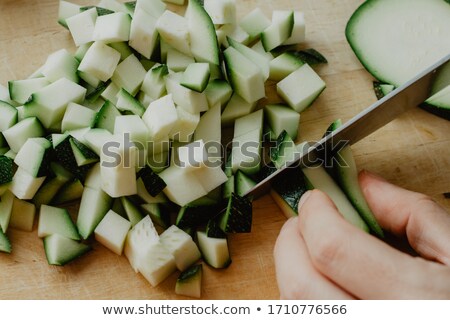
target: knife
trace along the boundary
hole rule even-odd
[[[294,159],[290,161],[261,181],[254,187],[247,192],[246,195],[256,197],[268,192],[270,189],[271,182],[274,178],[286,173],[286,169],[298,166],[307,166],[323,158],[326,152],[336,152],[341,148],[348,144],[352,145],[369,135],[390,122],[406,111],[417,106],[429,97],[430,89],[435,75],[439,68],[450,60],[450,54],[449,54],[437,62],[400,87],[390,93],[355,116],[342,126],[327,135],[319,141],[303,150],[303,152],[295,154]]]

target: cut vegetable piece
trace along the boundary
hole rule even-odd
[[[202,266],[200,263],[199,265],[195,265],[182,272],[177,279],[175,290],[175,294],[182,295],[194,298],[201,298],[202,278]]]
[[[77,223],[79,233],[83,239],[87,239],[94,231],[98,224],[103,218],[110,209],[112,202],[111,198],[102,190],[98,190],[87,187],[85,187],[81,199],[80,206],[78,214]]]
[[[264,113],[262,109],[259,110],[245,116],[236,119],[234,129],[234,137],[238,137],[243,135],[251,131],[253,131],[259,129],[262,133],[264,117]]]
[[[157,20],[156,28],[158,31],[161,37],[166,43],[174,48],[179,51],[187,55],[191,55],[190,43],[190,39],[187,19],[173,12],[166,10]]]
[[[237,171],[235,177],[235,186],[236,194],[241,197],[244,197],[250,189],[251,190],[258,183],[249,177],[242,172],[241,171]]]
[[[113,136],[111,132],[105,129],[100,128],[96,128],[88,131],[85,135],[86,145],[90,148],[98,155],[100,155],[103,147],[105,143],[109,142],[112,137]]]
[[[160,17],[164,12],[166,8],[166,6],[162,1],[158,0],[137,0],[136,3],[136,7],[135,12],[142,11],[144,11],[156,18]]]
[[[233,137],[232,164],[234,174],[238,169],[249,175],[255,174],[260,170],[261,164],[261,141],[262,129],[256,129],[238,137]]]
[[[229,47],[228,39],[232,39],[241,44],[246,45],[251,41],[250,35],[245,32],[239,25],[233,24],[226,24],[228,25],[224,25],[219,29],[217,30],[217,34],[219,42],[219,43],[225,47]]]
[[[178,117],[177,113],[171,93],[159,99],[154,101],[150,104],[145,112],[142,117],[149,130],[150,137],[156,140],[168,136],[174,126],[177,123]]]
[[[128,92],[134,96],[138,92],[147,72],[139,61],[134,54],[129,56],[118,65],[114,72],[112,77],[112,81],[119,87],[124,89]]]
[[[449,110],[450,108],[450,83],[448,86],[441,90],[436,93],[426,100],[425,102],[430,105],[435,106],[435,107]]]
[[[47,260],[50,265],[56,265],[61,266],[66,264],[70,262],[83,255],[91,249],[90,246],[62,236],[58,234],[54,234],[44,238],[44,249],[46,254]]]
[[[190,142],[194,132],[200,120],[200,113],[191,114],[190,112],[186,111],[182,108],[176,108],[177,116],[177,121],[172,129],[169,134],[169,139],[170,137],[173,141],[186,142]]]
[[[370,73],[381,82],[392,84],[397,87],[405,83],[427,67],[450,52],[450,42],[445,40],[447,36],[446,30],[450,29],[450,7],[447,0],[417,0],[413,1],[399,0],[392,1],[384,0],[382,1],[366,1],[357,9],[348,22],[346,29],[346,37],[358,58]],[[378,24],[377,32],[372,28]],[[421,23],[416,23],[419,16]],[[417,46],[417,43],[422,43],[422,46]],[[378,26],[379,21],[384,22]],[[393,57],[392,52],[397,52]]]
[[[44,182],[46,177],[35,177],[31,175],[23,169],[19,167],[15,173],[10,187],[11,192],[18,198],[24,200],[29,200],[33,198],[38,190]]]
[[[14,161],[17,165],[30,174],[35,177],[42,177],[48,175],[50,156],[51,145],[50,141],[44,138],[29,138],[22,147],[17,154]]]
[[[214,24],[207,12],[198,0],[189,0],[185,16],[188,21],[188,27],[190,35],[191,51],[197,62],[207,62],[216,65],[220,65],[219,52],[219,47],[215,30]]]
[[[283,42],[283,45],[294,45],[302,43],[305,41],[305,22],[304,13],[299,11],[294,11],[294,23],[291,35],[288,39]]]
[[[157,19],[150,14],[142,10],[136,10],[133,16],[130,32],[130,36],[129,45],[139,53],[146,58],[150,59],[157,46],[158,41],[159,37],[158,33],[156,29],[156,23]]]
[[[147,148],[147,144],[149,140],[149,132],[147,127],[143,121],[139,116],[135,115],[122,115],[115,118],[114,134],[124,135],[128,134],[130,140],[140,149]]]
[[[46,61],[41,70],[41,72],[49,82],[54,82],[62,78],[65,78],[76,83],[80,80],[77,74],[77,69],[79,65],[79,61],[71,54],[64,48],[49,55]]]
[[[4,232],[3,232],[0,227],[0,252],[9,253],[11,253],[12,249],[11,244],[8,238]]]
[[[264,79],[260,71],[260,69],[241,53],[232,47],[228,47],[223,53],[226,64],[227,74],[231,85],[236,93],[249,103],[253,103],[262,98],[265,97]]]
[[[114,11],[109,9],[97,6],[84,6],[79,9],[80,12],[83,12],[92,8],[95,8],[99,17],[101,16],[108,15],[114,13]]]
[[[83,144],[75,139],[76,138],[70,138],[70,143],[74,157],[78,166],[83,166],[94,163],[99,161],[99,158],[96,153],[95,153]]]
[[[214,268],[227,268],[231,264],[231,260],[228,247],[227,238],[216,238],[208,237],[205,232],[198,231],[197,236],[198,244],[204,260],[207,264]]]
[[[0,156],[0,186],[1,186],[8,183],[12,181],[13,175],[13,160],[6,156],[1,155],[3,156]]]
[[[79,66],[78,70],[85,72],[97,78],[102,81],[106,81],[110,79],[113,75],[114,71],[118,65],[120,58],[120,53],[109,46],[101,42],[94,42],[90,48],[88,49]]]
[[[164,192],[169,199],[179,205],[183,206],[209,193],[204,189],[202,185],[193,172],[189,172],[180,167],[172,166],[160,173],[160,176],[168,186],[164,190]]]
[[[97,128],[102,128],[107,130],[111,133],[115,132],[114,131],[116,117],[120,116],[121,114],[120,112],[112,102],[108,101],[106,101],[96,115],[95,124],[94,126]]]
[[[15,101],[20,104],[25,104],[31,95],[33,93],[46,86],[50,84],[49,80],[45,78],[37,78],[35,79],[31,79],[11,81],[8,82],[9,91],[11,99]],[[3,108],[0,106],[2,114],[3,116]]]
[[[170,47],[167,52],[167,54],[166,63],[169,69],[175,72],[181,72],[185,71],[187,67],[191,64],[195,63],[195,62],[194,58],[179,51],[175,49]]]
[[[55,196],[52,200],[52,203],[56,205],[64,204],[72,201],[80,199],[82,195],[84,189],[83,185],[79,179],[72,180],[74,181],[69,182],[62,187]]]
[[[359,215],[338,185],[334,181],[328,174],[323,167],[319,166],[314,167],[302,168],[303,172],[307,179],[307,183],[311,185],[313,188],[321,190],[329,196],[345,219],[357,227],[364,231],[368,232],[369,228],[364,221]]]
[[[304,193],[308,190],[303,172],[298,168],[288,168],[286,172],[282,174],[278,177],[274,179],[272,186],[271,195],[275,201],[281,209],[287,218],[293,217],[298,215],[298,204],[300,199]]]
[[[161,193],[166,186],[166,184],[150,167],[146,166],[146,167],[140,170],[138,174],[138,175],[142,180],[146,189],[150,195],[154,197]]]
[[[142,258],[143,262],[139,266],[139,271],[150,284],[154,287],[163,281],[173,273],[176,269],[175,260],[173,256],[162,244],[158,242],[158,243],[151,245],[146,251]]]
[[[270,63],[270,74],[269,78],[274,81],[280,81],[282,80],[293,72],[298,69],[304,65],[304,63],[298,56],[290,52],[286,52],[273,59]]]
[[[216,79],[209,82],[204,92],[206,95],[207,100],[210,108],[213,108],[216,104],[220,104],[221,107],[225,106],[230,99],[233,93],[232,89],[228,82],[220,79]]]
[[[9,226],[15,229],[31,232],[33,228],[35,215],[36,211],[36,207],[31,203],[15,198],[14,198],[12,211],[9,223]]]
[[[379,100],[394,90],[396,88],[392,85],[386,84],[376,81],[373,82],[373,86],[377,99]]]
[[[291,109],[286,106],[280,105],[267,105],[264,110],[267,121],[274,134],[278,137],[284,129],[292,140],[296,140],[300,121],[300,114]]]
[[[80,236],[67,210],[60,208],[44,205],[40,207],[39,221],[38,228],[38,237],[43,238],[50,235],[55,234],[60,234],[61,236],[75,240],[81,240]]]
[[[93,36],[93,41],[100,41],[104,43],[110,43],[129,40],[131,21],[131,17],[127,13],[121,12],[117,12],[111,14],[99,16],[96,21]]]
[[[0,112],[2,116],[0,119],[0,132],[2,132],[13,126],[17,123],[18,119],[18,113],[15,107],[4,101],[0,101]]]
[[[160,241],[163,246],[174,256],[176,265],[179,271],[184,271],[191,266],[197,261],[201,258],[201,254],[197,246],[190,235],[185,232],[174,225],[172,225],[160,235]]]
[[[159,236],[149,216],[147,216],[133,227],[128,233],[124,249],[124,253],[127,258],[135,272],[137,272],[141,265],[145,263],[144,257],[149,248],[154,245],[159,243]]]
[[[80,11],[80,6],[76,4],[67,1],[61,0],[59,1],[58,22],[59,24],[68,29],[67,22],[66,24],[66,19],[78,14]]]
[[[220,104],[216,104],[216,105],[212,107],[206,112],[202,115],[198,124],[195,130],[194,136],[194,140],[204,140],[207,150],[209,143],[213,148],[213,144],[216,143],[220,144],[221,140],[221,108]],[[221,157],[221,154],[216,154],[217,157]],[[209,149],[208,152],[209,155]]]
[[[141,178],[138,178],[136,184],[137,182],[137,193],[138,197],[142,199],[145,203],[151,203],[149,204],[158,203],[167,203],[169,202],[167,198],[165,197],[163,193],[161,193],[155,197],[151,196],[147,191]]]
[[[308,65],[312,66],[320,64],[328,63],[327,59],[319,52],[312,48],[308,48],[310,49],[306,49],[295,52],[293,53],[297,56],[305,63],[310,64]]]
[[[45,184],[41,187],[40,187],[38,191],[34,196],[32,201],[36,206],[39,209],[42,204],[50,204],[53,199],[60,189],[69,181],[73,179],[73,175],[56,162],[52,162],[50,165],[51,170],[55,176],[46,180]]]
[[[258,37],[266,28],[270,26],[271,22],[264,14],[260,8],[256,8],[242,18],[239,24],[242,29],[246,32],[253,38]]]
[[[85,11],[68,18],[65,20],[69,30],[70,31],[75,44],[77,47],[86,43],[93,41],[93,35],[95,27],[95,23],[98,16],[97,11],[94,7],[90,9]]]
[[[141,208],[144,213],[148,214],[153,222],[154,223],[158,225],[164,229],[167,229],[170,225],[170,214],[164,207],[157,203],[147,203],[141,205]]]
[[[223,126],[229,126],[233,124],[235,120],[246,115],[250,114],[256,108],[256,103],[248,103],[241,97],[235,93],[234,93],[225,108],[221,116],[221,121]]]
[[[121,41],[117,42],[109,43],[108,45],[117,51],[121,54],[121,61],[125,60],[129,55],[133,54],[133,51],[129,46],[127,41]]]
[[[115,12],[123,12],[125,11],[124,4],[121,3],[115,0],[100,0],[98,4],[98,6]]]
[[[305,64],[285,78],[277,84],[277,92],[289,105],[293,109],[298,112],[302,111],[312,104],[315,100],[322,92],[326,86],[325,82],[321,79],[309,65]]]
[[[74,103],[69,103],[65,112],[63,119],[62,118],[61,131],[63,132],[71,130],[93,126],[96,116],[96,112],[88,108],[78,104]]]
[[[228,38],[228,41],[229,45],[233,47],[243,55],[251,61],[259,68],[265,82],[269,77],[270,71],[269,63],[271,61],[267,59],[267,56],[263,55],[244,45],[236,41],[231,38]]]
[[[203,4],[204,8],[208,14],[211,18],[212,22],[217,25],[228,24],[236,24],[236,4],[235,0],[205,0]]]
[[[202,112],[208,110],[208,104],[205,93],[196,92],[185,87],[180,84],[182,77],[182,73],[172,73],[167,75],[165,79],[167,92],[172,95],[173,100],[179,108],[180,107],[193,114]]]
[[[175,225],[181,229],[192,228],[196,228],[200,226],[206,225],[207,222],[213,218],[218,214],[218,208],[216,204],[210,205],[197,205],[193,202],[189,204],[180,208],[176,220]]]
[[[8,190],[1,196],[0,207],[0,229],[6,232],[8,228],[13,208],[14,197],[13,193]]]
[[[222,214],[220,222],[220,227],[224,232],[229,233],[246,233],[251,232],[252,220],[252,205],[251,201],[246,198],[240,196],[236,194],[232,193],[231,197],[228,199],[228,203],[224,213]],[[238,186],[238,183],[235,184]]]
[[[186,69],[181,79],[180,84],[192,90],[199,92],[203,92],[207,85],[209,80],[210,74],[210,69],[208,63],[195,63],[189,65]]]
[[[293,11],[288,11],[274,10],[272,14],[272,21],[271,25],[266,28],[261,34],[261,41],[266,51],[270,51],[281,45],[284,42],[291,37],[294,25],[294,15]]]
[[[168,74],[168,70],[167,65],[156,65],[148,71],[140,89],[153,99],[158,99],[163,96],[166,90],[165,87],[165,82],[164,77]]]
[[[127,217],[131,224],[131,226],[134,226],[141,221],[144,217],[140,210],[139,209],[133,202],[126,197],[121,197],[121,203],[123,207]]]
[[[113,211],[109,210],[108,212],[98,225],[95,230],[95,239],[110,250],[118,255],[121,255],[123,250],[126,238],[131,226],[130,222]]]
[[[86,89],[83,87],[71,81],[64,78],[62,78],[32,94],[30,98],[25,105],[25,112],[28,117],[36,116],[46,128],[50,128],[61,123],[67,106],[71,102],[80,103],[84,100],[86,93]]]
[[[270,157],[273,163],[277,169],[283,168],[285,166],[290,163],[296,158],[296,154],[300,152],[292,139],[284,129],[278,137],[276,143],[275,147],[270,149]]]
[[[219,164],[212,163],[205,167],[200,169],[195,172],[196,177],[200,182],[203,187],[208,193],[219,187],[228,180],[227,176],[225,174]]]

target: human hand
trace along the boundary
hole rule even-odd
[[[362,172],[359,176],[360,184],[369,205],[383,229],[396,235],[406,237],[410,245],[421,257],[414,257],[393,248],[384,242],[364,232],[345,221],[332,202],[325,194],[318,190],[310,191],[303,196],[299,204],[299,216],[288,220],[283,227],[277,240],[274,252],[277,281],[282,299],[446,299],[450,299],[450,215],[442,207],[427,196],[397,187],[368,172]]]

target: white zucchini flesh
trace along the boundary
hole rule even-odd
[[[362,4],[349,20],[346,30],[346,36],[354,51],[362,63],[373,76],[382,82],[392,84],[398,87],[450,52],[450,41],[448,41],[448,30],[450,30],[450,4],[444,0],[380,0],[378,1],[367,1]]]
[[[45,176],[36,178],[21,168],[19,167],[14,175],[11,185],[10,189],[13,194],[18,198],[24,200],[28,200],[32,199],[44,182],[46,178]]]
[[[36,208],[34,204],[20,199],[14,198],[12,210],[10,219],[9,226],[15,229],[30,232],[33,230],[34,220],[35,218]]]
[[[160,239],[161,244],[174,256],[175,262],[178,270],[183,271],[192,265],[201,258],[201,254],[197,246],[190,235],[185,232],[174,225],[172,225],[161,234]]]
[[[240,27],[252,37],[259,36],[266,28],[270,26],[271,22],[259,7],[257,7],[241,19],[239,23]]]
[[[149,134],[152,139],[157,140],[168,136],[176,124],[178,120],[178,116],[172,96],[172,94],[169,94],[159,99],[154,101],[149,105],[142,118],[144,122],[147,126],[149,131]]]
[[[82,128],[91,127],[95,120],[97,113],[91,109],[81,105],[70,102],[67,107],[61,124],[61,131],[64,132],[69,130],[73,130]]]
[[[211,18],[212,22],[217,25],[228,24],[236,24],[236,4],[235,0],[204,0],[204,8]]]
[[[71,17],[65,20],[76,46],[79,46],[93,41],[93,36],[95,27],[95,23],[98,16],[96,8],[92,8]]]
[[[145,77],[147,72],[134,54],[131,54],[117,66],[111,79],[117,86],[124,89],[132,95],[134,96],[138,91]]]
[[[191,56],[190,42],[190,38],[187,19],[179,15],[168,10],[166,10],[158,19],[156,26],[156,28],[163,39],[168,44],[177,50],[187,55]]]
[[[318,166],[314,167],[303,168],[302,170],[308,180],[312,185],[315,189],[319,189],[328,195],[334,203],[339,211],[345,219],[357,227],[367,232],[368,232],[368,227],[354,208],[344,193],[340,188],[328,174],[322,166]]]
[[[145,58],[149,59],[157,46],[158,40],[158,33],[156,29],[156,25],[157,19],[148,13],[143,10],[136,10],[131,24],[129,45],[139,53],[143,55]]]
[[[98,17],[96,21],[93,36],[93,41],[100,41],[104,43],[110,43],[124,41],[128,41],[129,39],[131,23],[131,17],[127,13],[121,12],[114,13]]]
[[[110,210],[101,221],[96,228],[94,232],[96,240],[102,244],[107,248],[118,255],[122,254],[123,249],[128,232],[131,227],[131,223],[127,220],[115,212]]]
[[[46,205],[41,205],[40,210],[39,216],[38,233],[38,237],[43,238],[50,235],[57,233],[67,238],[75,240],[80,240],[80,236],[67,210],[65,209],[55,207]]]
[[[7,190],[1,197],[0,206],[0,228],[4,231],[2,232],[6,232],[10,223],[11,216],[13,208],[13,203],[15,198],[13,193],[11,191]]]
[[[228,246],[227,238],[212,238],[207,236],[205,232],[198,231],[197,236],[199,247],[203,257],[206,263],[215,268],[224,268],[228,266],[231,262]]]

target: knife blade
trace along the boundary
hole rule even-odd
[[[338,129],[330,133],[319,141],[311,145],[300,152],[294,155],[293,159],[261,181],[246,193],[247,196],[257,197],[267,192],[270,188],[270,182],[288,169],[297,166],[307,166],[322,158],[326,152],[334,152],[348,144],[354,144],[390,122],[408,110],[424,102],[429,96],[431,85],[438,69],[450,60],[450,54],[449,54],[437,62],[400,87],[390,93],[359,113]]]

